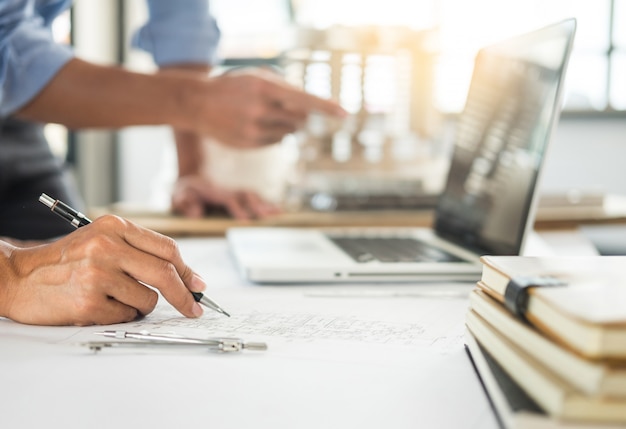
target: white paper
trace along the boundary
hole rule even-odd
[[[176,427],[247,428],[378,428],[382,427],[497,428],[488,403],[461,342],[468,302],[462,292],[471,290],[471,285],[385,286],[386,296],[381,296],[377,285],[336,286],[278,287],[255,286],[240,282],[229,263],[222,241],[193,241],[182,247],[185,256],[210,284],[206,293],[232,315],[231,319],[208,309],[200,319],[185,319],[162,298],[154,312],[140,321],[118,325],[83,327],[39,327],[22,325],[0,319],[0,426],[15,429],[38,427],[65,428],[151,427],[161,429]],[[75,343],[103,340],[92,332],[113,329],[175,334],[204,338],[224,336],[268,343],[268,351],[221,354],[195,350],[104,350],[96,354]],[[425,297],[422,292],[445,288],[461,291],[451,297]],[[327,297],[319,291],[334,292]]]

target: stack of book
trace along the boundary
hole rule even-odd
[[[501,256],[486,256],[481,259],[483,264],[483,275],[470,296],[471,305],[466,320],[466,346],[503,427],[510,428],[599,428],[626,427],[626,257],[608,256],[576,258]]]

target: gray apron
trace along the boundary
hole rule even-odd
[[[80,199],[63,168],[63,162],[52,154],[43,133],[43,125],[10,118],[0,119],[0,236],[26,240],[37,240],[55,238],[73,231],[73,227],[53,213],[38,200],[42,192],[79,209],[81,208]]]

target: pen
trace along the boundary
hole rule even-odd
[[[61,201],[54,199],[43,192],[38,200],[51,209],[51,211],[67,221],[76,228],[90,224],[91,220],[82,213],[77,211]]]
[[[43,192],[39,198],[40,202],[49,207],[51,211],[67,221],[76,228],[78,228],[90,224],[92,221],[82,213],[76,210],[59,200],[53,198],[44,193]],[[230,317],[230,314],[224,310],[215,302],[200,292],[191,292],[192,295],[195,301],[200,303],[213,310]]]

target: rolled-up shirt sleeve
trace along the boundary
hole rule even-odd
[[[43,17],[38,15],[28,8],[21,7],[22,1],[0,1],[0,116],[8,116],[26,104],[37,95],[69,60],[73,58],[73,53],[70,47],[56,43],[53,39],[50,29]]]
[[[152,54],[156,64],[161,66],[186,63],[215,64],[218,60],[217,48],[220,36],[220,32],[217,23],[210,13],[208,0],[184,0],[180,1],[164,0],[148,0],[149,21],[135,33],[132,42],[133,47],[139,48]]]

